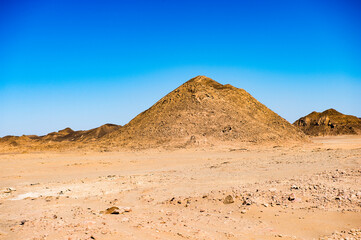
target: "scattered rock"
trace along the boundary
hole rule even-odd
[[[254,202],[249,198],[245,198],[242,204],[245,205],[250,205]]]
[[[26,222],[28,222],[28,220],[22,220],[20,223],[20,225],[25,225]]]
[[[117,207],[113,206],[115,207],[111,207],[107,209],[105,210],[107,211],[101,211],[100,214],[121,214],[129,212],[130,212],[133,210],[129,207],[123,207],[121,208]]]
[[[290,201],[294,201],[296,198],[294,193],[293,193],[289,195],[288,200]]]
[[[10,193],[17,190],[14,188],[9,187],[7,188],[2,192],[6,193]]]
[[[120,212],[119,213],[119,208],[117,207],[111,207],[105,210],[107,211],[103,212],[106,214],[119,214]]]
[[[231,195],[227,195],[229,196],[226,196],[223,202],[225,204],[230,204],[234,203],[234,200],[232,196]]]
[[[125,212],[130,212],[133,210],[129,207],[124,207],[121,209]]]
[[[47,196],[46,198],[45,196],[45,201],[48,202],[49,202],[54,198],[51,196]]]

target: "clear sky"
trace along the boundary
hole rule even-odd
[[[196,75],[206,75],[223,84],[229,83],[237,87],[245,89],[260,101],[290,122],[315,110],[320,111],[330,108],[361,117],[361,2],[344,0],[334,1],[300,0],[244,1],[155,1],[121,0],[117,1],[35,0],[28,1],[0,0],[0,135],[44,134],[68,127],[78,130],[94,128],[106,123],[125,124],[139,113],[145,110],[166,94]]]

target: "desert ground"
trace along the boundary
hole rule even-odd
[[[0,239],[361,239],[361,136],[311,137],[311,142],[302,144],[274,145],[247,145],[237,148],[204,149],[200,147],[172,151],[158,150],[115,152],[96,152],[92,151],[58,152],[0,153]]]

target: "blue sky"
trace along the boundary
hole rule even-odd
[[[106,123],[125,124],[139,113],[147,109],[160,98],[187,80],[197,75],[206,75],[224,84],[228,83],[246,90],[267,106],[291,122],[314,110],[321,111],[332,107],[344,113],[361,117],[361,5],[358,1],[256,1],[121,1],[10,1],[2,0],[0,4],[0,135],[44,134],[67,127],[75,129],[90,129]]]

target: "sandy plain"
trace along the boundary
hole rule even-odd
[[[0,154],[0,239],[344,239],[361,239],[361,136],[339,136],[337,137],[318,137],[303,145],[271,145],[261,146],[251,145],[239,148],[228,148],[206,149],[198,148],[173,151],[103,152],[47,152],[12,154]],[[106,214],[106,210],[112,207],[117,207],[113,212],[119,214]]]

